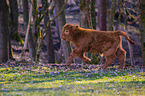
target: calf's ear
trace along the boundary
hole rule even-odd
[[[72,26],[73,31],[74,30],[78,28],[80,26],[78,25],[74,25],[76,26]]]

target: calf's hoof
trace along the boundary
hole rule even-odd
[[[84,60],[85,63],[91,63],[91,60],[89,59]]]
[[[72,64],[70,63],[68,64],[67,62],[66,66],[68,67]]]

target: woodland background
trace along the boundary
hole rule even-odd
[[[1,0],[0,5],[0,96],[59,96],[117,96],[115,95],[124,96],[145,96],[145,0]],[[105,70],[99,70],[100,62],[100,56],[97,54],[89,53],[85,54],[92,60],[92,64],[86,64],[78,58],[74,59],[73,63],[70,67],[66,67],[65,63],[70,53],[74,47],[70,42],[61,41],[60,36],[61,30],[64,24],[69,23],[79,25],[84,28],[92,28],[98,30],[121,30],[126,32],[134,42],[135,42],[136,46],[131,46],[123,36],[123,47],[127,52],[127,56],[126,65],[125,69],[117,69],[119,62],[117,59],[113,62],[112,66],[110,66]],[[103,58],[103,62],[105,61]]]
[[[131,46],[123,37],[123,46],[126,51],[127,49],[127,57],[126,64],[134,66],[134,65],[141,66],[145,65],[145,18],[144,20],[145,14],[145,0],[3,0],[0,4],[0,61],[2,65],[7,64],[4,62],[10,63],[10,62],[15,64],[18,63],[31,63],[44,64],[65,63],[70,53],[74,47],[70,42],[65,41],[61,41],[60,36],[61,30],[64,24],[69,23],[73,24],[77,24],[84,28],[92,28],[98,30],[111,30],[109,31],[117,30],[121,30],[125,31],[136,44],[136,46]],[[93,60],[92,64],[98,64],[100,56],[96,55],[92,55],[89,57]],[[81,62],[80,58],[76,58],[74,61],[76,64]],[[113,63],[118,65],[118,59]]]

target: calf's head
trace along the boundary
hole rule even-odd
[[[74,34],[76,29],[80,26],[76,25],[68,24],[65,24],[62,29],[61,38],[63,40],[72,41],[73,39],[73,34]]]

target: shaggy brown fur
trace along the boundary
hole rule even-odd
[[[85,52],[89,52],[98,53],[102,54],[103,53],[106,59],[105,64],[100,68],[105,69],[115,60],[116,56],[120,61],[120,65],[119,68],[124,68],[125,66],[126,52],[122,47],[122,39],[120,35],[124,36],[131,44],[135,45],[135,44],[129,37],[125,32],[121,31],[98,31],[91,29],[86,29],[82,28],[77,25],[67,24],[65,24],[62,29],[62,31],[61,36],[62,40],[66,40],[72,42],[75,47],[75,49],[71,52],[70,56],[67,61],[66,65],[68,66],[72,65],[71,64],[72,59],[76,57],[77,56],[79,56],[84,62],[89,63],[91,62],[91,60],[85,56]]]

